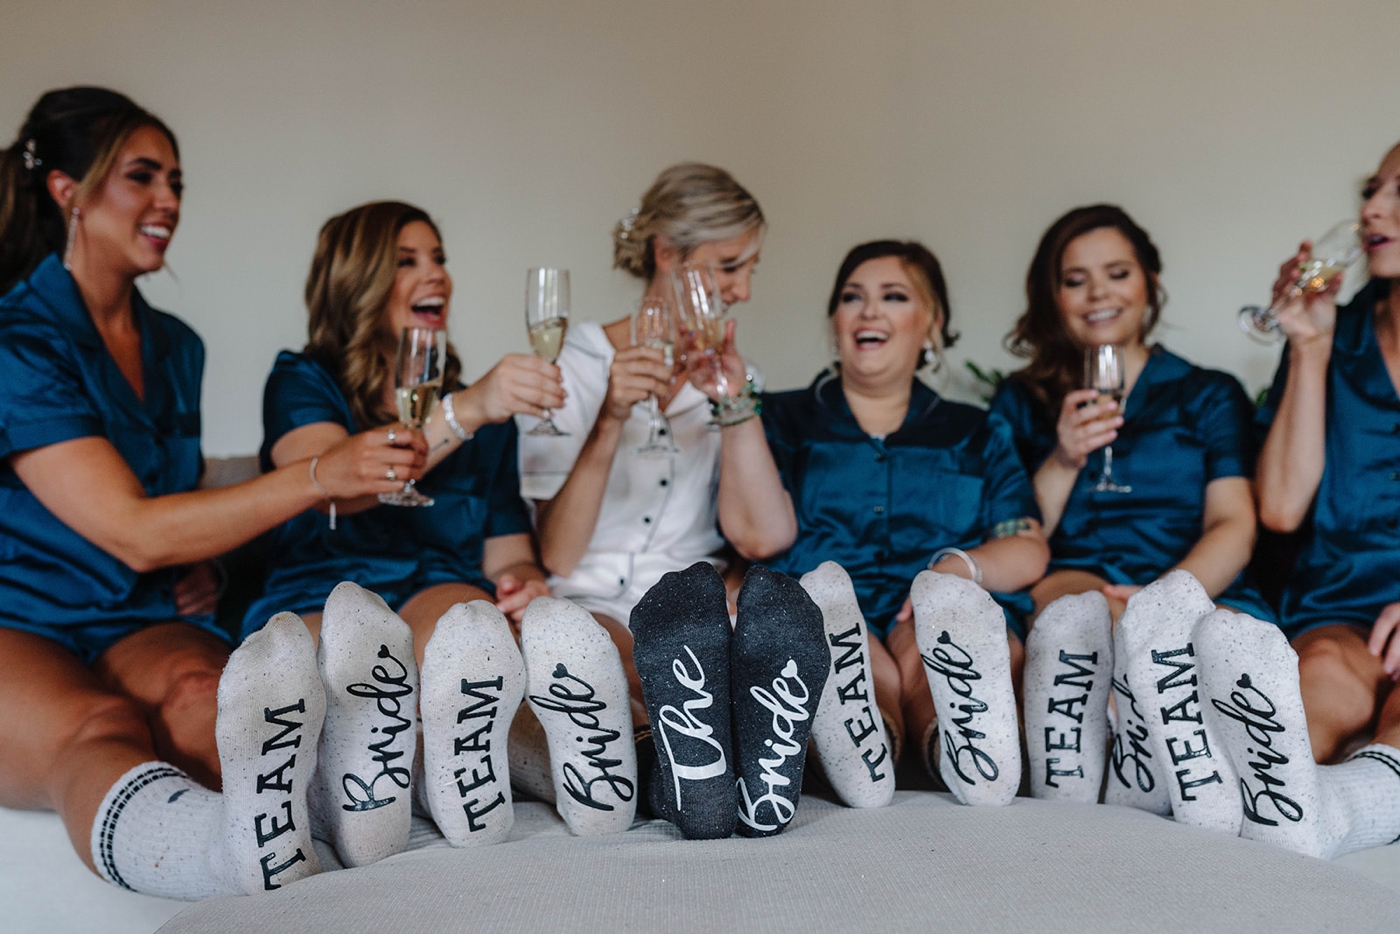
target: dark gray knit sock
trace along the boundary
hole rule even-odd
[[[688,839],[728,838],[734,831],[737,812],[730,719],[730,631],[724,583],[711,564],[700,562],[681,572],[669,572],[643,597],[630,614],[630,626],[634,641],[633,655],[652,729],[656,753],[657,779],[651,783],[650,805],[655,813],[672,821]]]
[[[748,571],[738,599],[738,620],[730,648],[730,676],[740,833],[747,836],[767,836],[781,832],[795,815],[812,723],[832,663],[821,612],[798,581],[756,565]]]

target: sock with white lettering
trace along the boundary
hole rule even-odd
[[[506,743],[510,726],[523,696],[526,670],[506,617],[491,603],[480,600],[452,606],[439,620],[424,652],[420,703],[424,728],[424,785],[432,816],[447,841],[457,847],[500,842],[509,836],[514,817]]]
[[[1001,807],[1012,802],[1021,783],[1022,764],[1018,721],[1010,668],[1010,656],[1004,611],[981,586],[960,577],[925,570],[916,577],[911,590],[918,642],[938,718],[941,744],[940,775],[960,803]]]
[[[712,565],[699,561],[684,571],[667,573],[633,608],[629,623],[634,639],[633,656],[650,722],[655,750],[649,805],[657,815],[672,821],[687,839],[719,839],[733,834],[738,814],[731,723],[730,628],[724,583]]]
[[[831,656],[832,668],[813,722],[812,737],[825,775],[841,800],[849,807],[883,807],[891,801],[895,788],[894,761],[882,718],[876,702],[868,641],[869,633],[848,574],[838,563],[827,561],[801,578],[801,584],[822,613],[826,640]]]
[[[1027,638],[1024,677],[1024,706],[1032,796],[1055,800],[1097,803],[1106,765],[1107,708],[1113,669],[1112,621],[1106,598],[1098,591],[1063,596],[1044,607]]]
[[[730,690],[739,824],[736,829],[744,836],[769,836],[782,832],[796,813],[812,722],[831,668],[831,652],[826,643],[822,613],[797,580],[756,565],[748,570],[737,600],[737,624],[730,643]]]
[[[589,613],[567,599],[539,597],[527,608],[520,633],[527,678],[526,698],[545,731],[558,812],[574,835],[598,835],[626,831],[632,823],[636,805],[636,767],[628,686],[620,655],[606,630]]]
[[[1238,836],[1243,815],[1233,765],[1220,748],[1211,724],[1204,719],[1198,673],[1198,659],[1192,639],[1193,628],[1201,617],[1214,611],[1214,604],[1194,576],[1183,570],[1172,571],[1132,596],[1119,622],[1117,644],[1125,654],[1127,670],[1139,707],[1148,720],[1152,754],[1158,762],[1155,771],[1165,784],[1175,821]]]
[[[321,870],[311,842],[312,830],[309,808],[326,705],[325,691],[317,670],[315,642],[303,622],[293,613],[279,613],[233,652],[219,682],[216,734],[221,766],[225,822],[222,875],[235,891],[248,894],[272,890]]]
[[[1337,766],[1317,766],[1313,759],[1300,690],[1297,657],[1279,627],[1240,614],[1218,611],[1203,618],[1196,626],[1194,640],[1199,654],[1206,716],[1236,767],[1244,814],[1241,835],[1313,856],[1330,858],[1359,849],[1393,843],[1400,839],[1400,750],[1375,743]]]
[[[379,596],[349,581],[337,585],[327,600],[321,626],[318,661],[327,699],[327,712],[319,749],[319,762],[309,801],[316,835],[330,842],[346,867],[364,866],[400,851],[407,845],[411,824],[411,781],[418,703],[418,675],[410,629]]]

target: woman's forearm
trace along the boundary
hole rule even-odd
[[[1220,523],[1207,530],[1187,555],[1175,567],[1191,572],[1202,585],[1211,598],[1215,598],[1233,582],[1248,562],[1256,536],[1254,524],[1232,521]]]
[[[1293,346],[1285,388],[1275,418],[1259,456],[1256,474],[1260,519],[1267,528],[1282,532],[1294,531],[1301,523],[1316,494],[1325,465],[1326,399],[1327,373],[1331,350],[1330,337],[1319,337],[1309,343]]]
[[[611,470],[621,439],[623,424],[601,412],[566,480],[555,498],[538,504],[536,529],[542,563],[554,574],[565,577],[572,573],[585,554],[595,531]]]
[[[1043,578],[1050,556],[1050,551],[1043,534],[1037,528],[1028,531],[991,540],[969,551],[982,570],[982,586],[989,591],[1012,592],[1028,587]],[[935,570],[950,570],[963,576],[968,576],[967,571],[959,569],[959,565],[966,566],[956,555],[942,560]]]
[[[721,468],[718,500],[719,516],[722,532],[740,554],[750,560],[761,560],[789,548],[796,539],[797,523],[791,497],[784,488],[759,418],[752,418],[737,425],[722,428]]]
[[[1052,453],[1035,473],[1032,481],[1036,500],[1042,515],[1044,536],[1051,536],[1057,527],[1081,469],[1065,465]]]

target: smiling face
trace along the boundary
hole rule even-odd
[[[1088,231],[1066,244],[1061,261],[1056,300],[1062,323],[1073,341],[1080,346],[1108,344],[1139,345],[1149,301],[1148,279],[1129,240],[1117,228],[1105,227]]]
[[[656,249],[657,278],[663,281],[681,261],[708,265],[714,270],[716,285],[726,306],[748,301],[751,295],[752,277],[759,261],[762,242],[762,228],[755,227],[737,236],[722,240],[704,242],[695,247],[687,256],[680,257],[675,247],[658,235]]]
[[[1366,246],[1370,274],[1376,278],[1394,279],[1400,277],[1400,145],[1396,145],[1386,156],[1363,190],[1364,203],[1361,214],[1362,229],[1361,234]]]
[[[854,378],[864,383],[890,387],[907,383],[917,369],[925,342],[932,340],[940,325],[928,298],[916,284],[902,261],[893,255],[866,261],[854,269],[842,286],[833,318],[833,325],[843,378]]]
[[[384,317],[387,340],[392,348],[396,348],[402,330],[409,327],[446,328],[452,289],[452,280],[446,269],[446,258],[439,238],[431,225],[420,220],[407,223],[397,235],[397,273],[393,288],[385,307]]]
[[[133,131],[122,146],[109,174],[86,204],[79,204],[80,217],[73,249],[73,265],[86,270],[98,266],[131,278],[160,269],[180,216],[180,203],[183,190],[182,175],[172,144],[165,134],[153,127],[143,126]]]

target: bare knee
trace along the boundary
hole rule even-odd
[[[1351,663],[1346,650],[1333,640],[1320,639],[1299,647],[1299,677],[1305,706],[1315,717],[1319,716],[1336,724],[1342,731],[1353,732],[1364,729],[1374,717],[1376,708],[1376,693]]]

